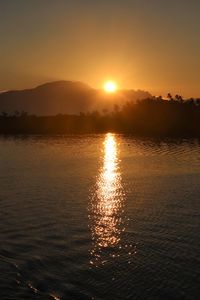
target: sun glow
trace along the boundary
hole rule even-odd
[[[104,84],[104,91],[108,93],[115,93],[117,90],[117,86],[116,82],[112,81],[106,81]]]

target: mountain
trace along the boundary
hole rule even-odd
[[[14,113],[16,111],[25,111],[30,114],[43,115],[55,115],[60,113],[65,114],[78,114],[82,112],[97,110],[101,111],[105,109],[111,111],[116,103],[119,107],[128,101],[133,101],[151,96],[148,92],[142,91],[127,90],[119,91],[116,94],[108,95],[104,92],[100,90],[96,90],[81,82],[63,81],[55,81],[53,82],[45,83],[35,88],[22,90],[17,90],[2,92],[0,94],[0,112]]]

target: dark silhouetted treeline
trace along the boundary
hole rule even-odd
[[[166,136],[179,137],[200,137],[200,99],[195,99],[183,100],[181,96],[177,95],[174,98],[168,93],[168,99],[165,100],[161,97],[153,97],[135,102],[128,102],[120,109],[116,104],[111,112],[104,110],[103,114],[96,111],[89,113],[81,113],[78,115],[71,115],[61,114],[54,116],[41,116],[29,115],[25,112],[15,112],[12,116],[3,111],[0,116],[0,134],[60,134],[83,133],[101,133],[110,131],[114,132],[135,134],[136,135],[158,137]]]

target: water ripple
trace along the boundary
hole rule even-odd
[[[199,290],[199,252],[200,246],[198,233],[200,229],[199,219],[200,215],[200,145],[198,140],[166,140],[137,139],[130,136],[109,134],[104,135],[42,137],[38,136],[15,138],[0,138],[0,217],[1,221],[0,232],[0,270],[0,300],[37,299],[157,299],[197,299]]]

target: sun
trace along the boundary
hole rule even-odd
[[[105,92],[110,93],[115,93],[117,90],[117,86],[116,82],[110,80],[105,82],[103,87]]]

